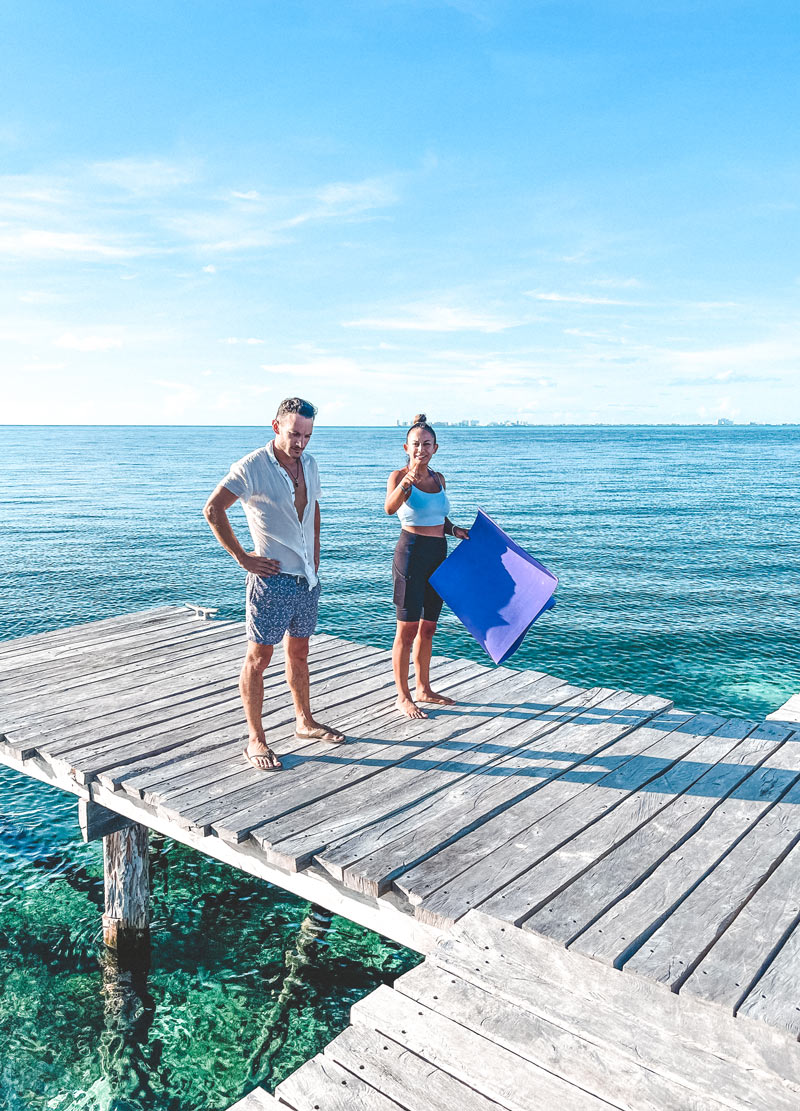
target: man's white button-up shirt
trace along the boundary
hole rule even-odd
[[[319,581],[314,566],[314,533],[315,511],[320,495],[319,471],[315,459],[305,452],[301,457],[308,498],[302,521],[297,517],[294,482],[275,457],[273,446],[272,441],[232,465],[222,484],[242,501],[256,555],[280,561],[281,573],[305,576],[311,589]]]

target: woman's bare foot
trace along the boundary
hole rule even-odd
[[[456,705],[455,700],[444,695],[438,693],[429,688],[425,689],[416,688],[415,693],[415,697],[418,701],[448,706]]]
[[[414,703],[410,697],[398,696],[396,702],[396,706],[399,711],[406,716],[412,719],[420,719],[427,718],[428,714]]]

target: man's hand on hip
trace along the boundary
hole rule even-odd
[[[280,573],[280,563],[279,561],[259,556],[252,552],[243,554],[238,560],[239,565],[249,573],[255,574],[260,577],[267,577],[276,575]]]

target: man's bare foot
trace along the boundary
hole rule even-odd
[[[282,768],[282,764],[276,755],[266,744],[262,739],[251,739],[243,754],[247,761],[258,770],[265,771],[278,770]]]
[[[438,693],[429,688],[424,689],[416,688],[415,695],[416,700],[427,703],[449,706],[457,705],[454,699]]]
[[[396,701],[396,706],[399,711],[406,716],[412,719],[420,719],[427,718],[428,714],[424,710],[417,706],[415,702],[410,698],[399,696]]]
[[[346,736],[333,727],[328,726],[312,720],[307,722],[298,723],[295,730],[295,736],[299,739],[317,739],[334,744],[341,744],[346,742]]]

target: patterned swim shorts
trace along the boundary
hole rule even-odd
[[[320,589],[320,582],[310,591],[306,578],[284,574],[262,577],[248,573],[246,584],[246,624],[248,640],[265,645],[277,644],[287,632],[292,637],[303,638],[311,636],[316,627]]]

